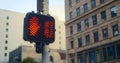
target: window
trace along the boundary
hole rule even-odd
[[[117,58],[120,59],[120,44],[117,44],[116,48],[117,52]]]
[[[7,53],[5,53],[4,56],[7,56]]]
[[[70,35],[74,34],[73,33],[73,26],[70,26]]]
[[[5,50],[7,50],[7,47],[5,47]]]
[[[6,28],[6,32],[8,32],[8,28]]]
[[[113,32],[113,36],[118,36],[119,34],[118,24],[114,25],[112,27]]]
[[[76,0],[76,3],[79,3],[80,1],[81,0]]]
[[[91,0],[91,4],[92,8],[95,8],[96,6],[96,0]]]
[[[10,24],[7,22],[6,25],[7,26]]]
[[[118,7],[114,6],[110,8],[111,16],[112,17],[118,16],[117,15],[117,8]]]
[[[88,18],[84,20],[85,26],[89,27],[89,22]]]
[[[100,0],[100,4],[103,4],[105,1],[106,0]]]
[[[74,43],[75,42],[71,41],[71,46],[72,50],[74,47]]]
[[[61,31],[59,31],[59,34],[61,34]]]
[[[81,26],[81,22],[77,23],[77,28],[78,32],[80,32],[82,27]]]
[[[71,59],[71,63],[74,63],[74,59]]]
[[[102,11],[101,14],[101,19],[104,21],[108,20],[107,19],[106,15],[106,11]]]
[[[8,38],[8,34],[6,34],[6,38]]]
[[[69,0],[69,5],[71,8],[72,4],[72,0]]]
[[[106,28],[102,30],[103,35],[103,39],[107,39],[108,37],[108,28]]]
[[[88,3],[86,3],[82,6],[84,7],[84,12],[87,12],[88,10]]]
[[[95,62],[96,60],[95,51],[91,51],[90,53],[89,51],[89,55],[90,61],[88,62],[93,63],[97,63]]]
[[[85,61],[86,59],[85,63],[89,63],[89,53],[86,53],[85,56]]]
[[[86,45],[89,45],[90,43],[90,35],[86,35],[85,39],[86,37]]]
[[[6,39],[5,44],[8,44],[8,41]]]
[[[59,41],[59,44],[61,44],[61,41]]]
[[[73,15],[73,13],[71,11],[69,14],[70,21],[72,19]]]
[[[80,8],[79,6],[76,10],[77,16],[80,16],[81,12],[80,13]]]
[[[83,63],[83,59],[82,54],[78,53],[78,63]]]
[[[94,42],[98,42],[99,38],[98,36],[98,32],[94,32]]]
[[[79,38],[78,41],[78,47],[82,47],[82,38]]]
[[[6,19],[9,20],[9,16],[7,16]]]
[[[108,54],[108,60],[112,60],[116,58],[115,47],[113,46],[109,46],[108,48],[107,46]]]
[[[93,24],[94,25],[98,24],[97,23],[97,15],[93,15],[95,16],[92,16]]]
[[[103,60],[106,61],[107,61],[107,52],[106,48],[103,48]]]
[[[96,63],[100,63],[100,54],[101,56],[100,52],[101,53],[99,49],[95,51],[96,55]]]

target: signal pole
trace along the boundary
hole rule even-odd
[[[49,11],[49,10],[48,6],[49,8],[48,0],[37,0],[37,12],[41,14],[46,14],[47,15]],[[42,62],[45,63],[50,63],[50,61],[49,50],[48,45],[44,44],[43,47],[42,58]]]

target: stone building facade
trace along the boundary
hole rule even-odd
[[[65,15],[66,20],[65,24],[66,28],[66,37],[67,55],[67,63],[119,63],[120,61],[120,26],[120,0],[65,0]]]

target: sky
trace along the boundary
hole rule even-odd
[[[37,6],[36,8],[37,2],[36,1],[38,0],[0,0],[0,9],[2,9],[14,11],[18,12],[25,13],[33,11],[36,11]],[[64,6],[64,0],[49,0],[49,9],[50,13],[49,11],[50,14],[58,16],[59,19],[63,21],[65,21],[65,17]]]

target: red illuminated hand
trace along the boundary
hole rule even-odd
[[[36,36],[41,26],[41,24],[39,24],[39,19],[35,16],[33,16],[32,18],[31,16],[29,29],[30,31],[30,36]]]

